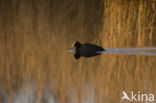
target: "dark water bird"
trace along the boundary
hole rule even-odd
[[[105,50],[101,47],[93,44],[87,43],[81,44],[81,43],[77,41],[78,42],[74,42],[73,46],[75,47],[75,52],[74,57],[75,59],[79,59],[81,57],[86,57],[87,58],[99,55],[102,53],[99,53]]]
[[[108,53],[115,54],[124,54],[137,55],[152,56],[156,56],[156,51],[155,53],[156,47],[152,47],[136,48],[115,48],[109,49],[111,48],[105,48],[105,49],[99,46],[93,44],[87,43],[81,44],[81,43],[77,41],[78,42],[74,42],[73,47],[74,45],[75,49],[71,49],[70,51],[75,52],[74,57],[75,59],[79,59],[81,57],[85,57],[87,58],[95,56],[102,54]]]

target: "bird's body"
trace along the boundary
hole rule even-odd
[[[75,54],[74,55],[75,59],[79,59],[82,55],[82,57],[86,57],[86,58],[98,55],[102,54],[97,52],[103,51],[105,50],[101,47],[93,44],[86,43],[84,44],[80,44],[80,42],[76,42],[75,41],[74,46],[76,49],[75,50]]]

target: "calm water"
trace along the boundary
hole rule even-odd
[[[130,95],[131,91],[145,93],[151,93],[156,95],[156,55],[145,55],[147,53],[155,53],[156,43],[156,0],[150,0],[146,1],[140,0],[133,0],[129,1],[121,0],[99,0],[78,0],[74,1],[70,0],[34,0],[30,1],[26,0],[0,0],[0,103],[121,103],[122,91],[124,90]],[[83,43],[91,43],[102,46],[104,48],[112,48],[114,52],[115,48],[122,48],[123,54],[119,53],[107,53],[89,59],[83,58],[76,60],[72,57],[73,53],[67,51],[67,48],[71,48],[71,46],[74,41],[79,41]],[[136,53],[132,54],[124,53],[127,52],[135,52],[139,52],[143,55],[136,55]],[[129,101],[124,100],[123,103],[129,103]],[[150,47],[150,49],[144,50],[146,47]],[[133,48],[140,48],[139,50]]]

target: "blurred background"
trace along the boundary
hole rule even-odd
[[[148,93],[156,94],[156,57],[153,56],[118,54],[103,54],[99,56],[87,59],[83,58],[76,60],[71,56],[74,54],[66,50],[71,47],[74,41],[79,41],[82,43],[92,43],[103,47],[104,48],[124,48],[131,47],[129,48],[146,47],[156,47],[156,0],[0,0],[0,103],[120,103],[123,89],[130,95],[131,91],[145,93],[150,94]],[[124,100],[123,103],[129,103],[129,101]]]

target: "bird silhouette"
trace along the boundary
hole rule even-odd
[[[95,56],[100,55],[102,51],[103,51],[105,50],[101,47],[93,44],[87,43],[81,44],[80,42],[76,41],[76,43],[75,41],[73,45],[75,48],[75,52],[74,57],[75,59],[79,59],[81,57],[86,57],[87,58]]]
[[[130,99],[125,91],[123,91],[122,101],[124,99],[130,100],[128,101],[131,101],[131,99]]]

